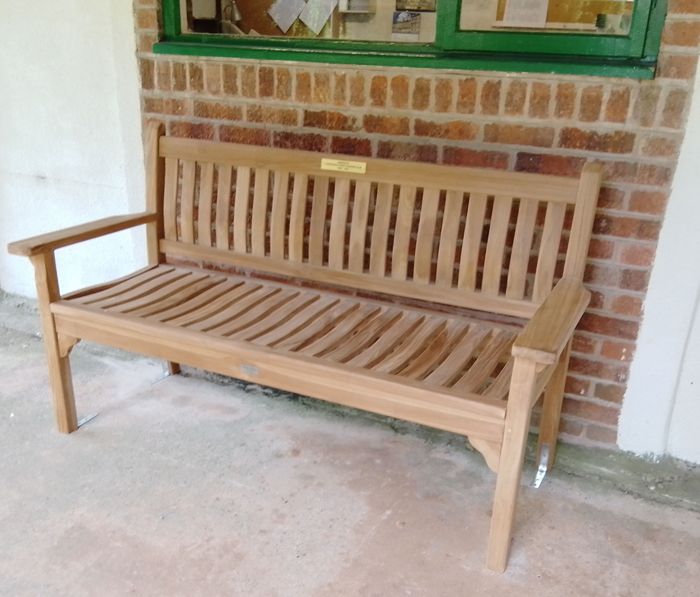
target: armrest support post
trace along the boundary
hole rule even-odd
[[[61,349],[53,315],[51,311],[51,303],[60,299],[60,294],[54,254],[50,251],[35,254],[30,257],[35,270],[35,275],[39,310],[41,319],[43,336],[48,362],[56,421],[59,432],[64,433],[70,433],[78,428],[70,365],[68,357],[61,356]]]
[[[499,464],[495,498],[491,526],[487,564],[490,569],[499,572],[504,572],[509,555],[515,507],[519,489],[530,420],[532,399],[535,390],[536,374],[536,362],[525,358],[516,357],[513,370],[500,459]]]

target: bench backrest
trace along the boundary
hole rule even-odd
[[[587,165],[580,179],[322,154],[161,136],[162,129],[149,129],[149,207],[162,213],[162,230],[157,247],[161,253],[376,292],[529,318],[550,292],[556,275],[582,278],[600,182],[600,167]]]

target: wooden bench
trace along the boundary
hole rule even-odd
[[[548,467],[553,461],[572,334],[590,299],[582,280],[600,181],[600,168],[589,163],[579,180],[539,175],[368,159],[346,161],[348,157],[166,137],[158,124],[147,129],[147,212],[102,220],[11,244],[9,252],[30,257],[34,267],[58,428],[69,433],[78,427],[68,354],[75,343],[84,339],[168,360],[172,374],[183,364],[465,435],[498,474],[487,565],[498,572],[505,569],[532,408],[544,390],[539,445],[549,448]],[[54,258],[55,249],[142,224],[146,224],[149,267],[124,278],[61,297]],[[182,262],[239,268],[237,276]]]

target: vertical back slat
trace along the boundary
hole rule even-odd
[[[269,196],[269,170],[265,169],[256,169],[255,176],[255,183],[253,203],[251,251],[253,255],[264,256],[265,254],[266,222],[267,208]]]
[[[349,262],[348,266],[349,270],[361,274],[364,270],[364,265],[365,247],[371,188],[371,182],[367,180],[360,180],[356,182],[353,204],[353,210],[350,237],[349,246]]]
[[[336,179],[330,230],[329,245],[329,267],[335,269],[342,270],[344,265],[344,254],[350,190],[350,179]]]
[[[322,265],[323,261],[323,246],[329,183],[329,178],[317,176],[314,179],[314,189],[312,201],[312,207],[309,237],[309,262],[313,265]]]
[[[219,164],[217,195],[216,222],[216,247],[222,249],[229,249],[229,232],[230,210],[230,199],[231,191],[232,171],[231,166]]]
[[[512,205],[512,197],[496,196],[494,201],[487,244],[483,275],[482,290],[484,294],[496,296],[499,292],[505,246]]]
[[[547,209],[534,282],[533,301],[542,302],[552,290],[555,269],[558,256],[566,208],[566,204],[550,202]]]
[[[273,258],[280,259],[284,259],[286,216],[288,200],[289,177],[289,173],[285,171],[276,171],[274,175],[274,181],[272,207],[270,227],[270,253]]]
[[[421,211],[416,244],[413,280],[422,283],[428,283],[430,280],[433,246],[440,193],[439,189],[424,189],[423,193]]]
[[[443,287],[451,287],[453,283],[457,241],[459,230],[463,197],[463,193],[455,191],[448,191],[446,195],[446,199],[439,245],[437,270],[436,281],[436,285]]]
[[[177,218],[176,207],[178,184],[178,174],[179,162],[177,158],[166,158],[165,188],[164,191],[164,230],[166,239],[176,241],[177,239]]]
[[[292,202],[290,214],[289,241],[289,260],[301,263],[303,260],[303,250],[304,228],[308,179],[307,174],[295,174],[292,195]]]
[[[181,201],[181,241],[190,244],[194,244],[194,210],[195,188],[195,176],[196,162],[189,160],[183,162],[182,192]]]
[[[582,279],[584,272],[590,238],[592,231],[593,224],[602,174],[602,164],[586,164],[583,170],[578,192],[576,205],[567,252],[564,272],[564,276]]]
[[[251,169],[248,167],[240,167],[237,169],[236,182],[236,189],[234,209],[233,240],[234,249],[242,253],[247,253],[248,214],[250,198],[250,189]]]
[[[463,239],[458,280],[458,288],[473,291],[475,288],[482,234],[487,203],[487,195],[471,193],[469,199],[468,210]]]
[[[523,299],[525,292],[526,280],[535,224],[539,202],[532,199],[520,200],[518,216],[512,250],[512,255],[509,267],[506,294],[506,298]]]
[[[201,179],[199,196],[198,233],[198,243],[210,247],[212,244],[212,204],[213,186],[214,164],[210,162],[202,164],[201,171]]]
[[[411,232],[413,221],[417,188],[412,186],[402,185],[400,190],[398,211],[395,227],[394,239],[392,253],[392,269],[391,274],[392,278],[399,280],[406,280],[407,273],[408,259]]]
[[[373,220],[370,253],[370,274],[384,277],[386,269],[386,261],[388,234],[392,204],[393,184],[387,183],[379,183],[378,188]]]

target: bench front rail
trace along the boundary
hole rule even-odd
[[[11,253],[29,256],[34,266],[58,429],[69,434],[78,427],[69,360],[71,348],[82,338],[167,360],[174,374],[184,364],[465,435],[498,475],[488,554],[488,567],[502,572],[506,565],[532,407],[544,391],[538,451],[547,444],[552,467],[572,334],[591,297],[582,282],[601,174],[598,166],[586,165],[579,180],[546,176],[366,159],[348,162],[347,157],[164,137],[161,125],[151,125],[147,132],[147,192],[145,213],[111,218],[10,244]],[[147,225],[149,267],[126,277],[61,297],[53,254],[56,249],[138,225]],[[230,267],[234,273],[219,273],[207,264]]]

